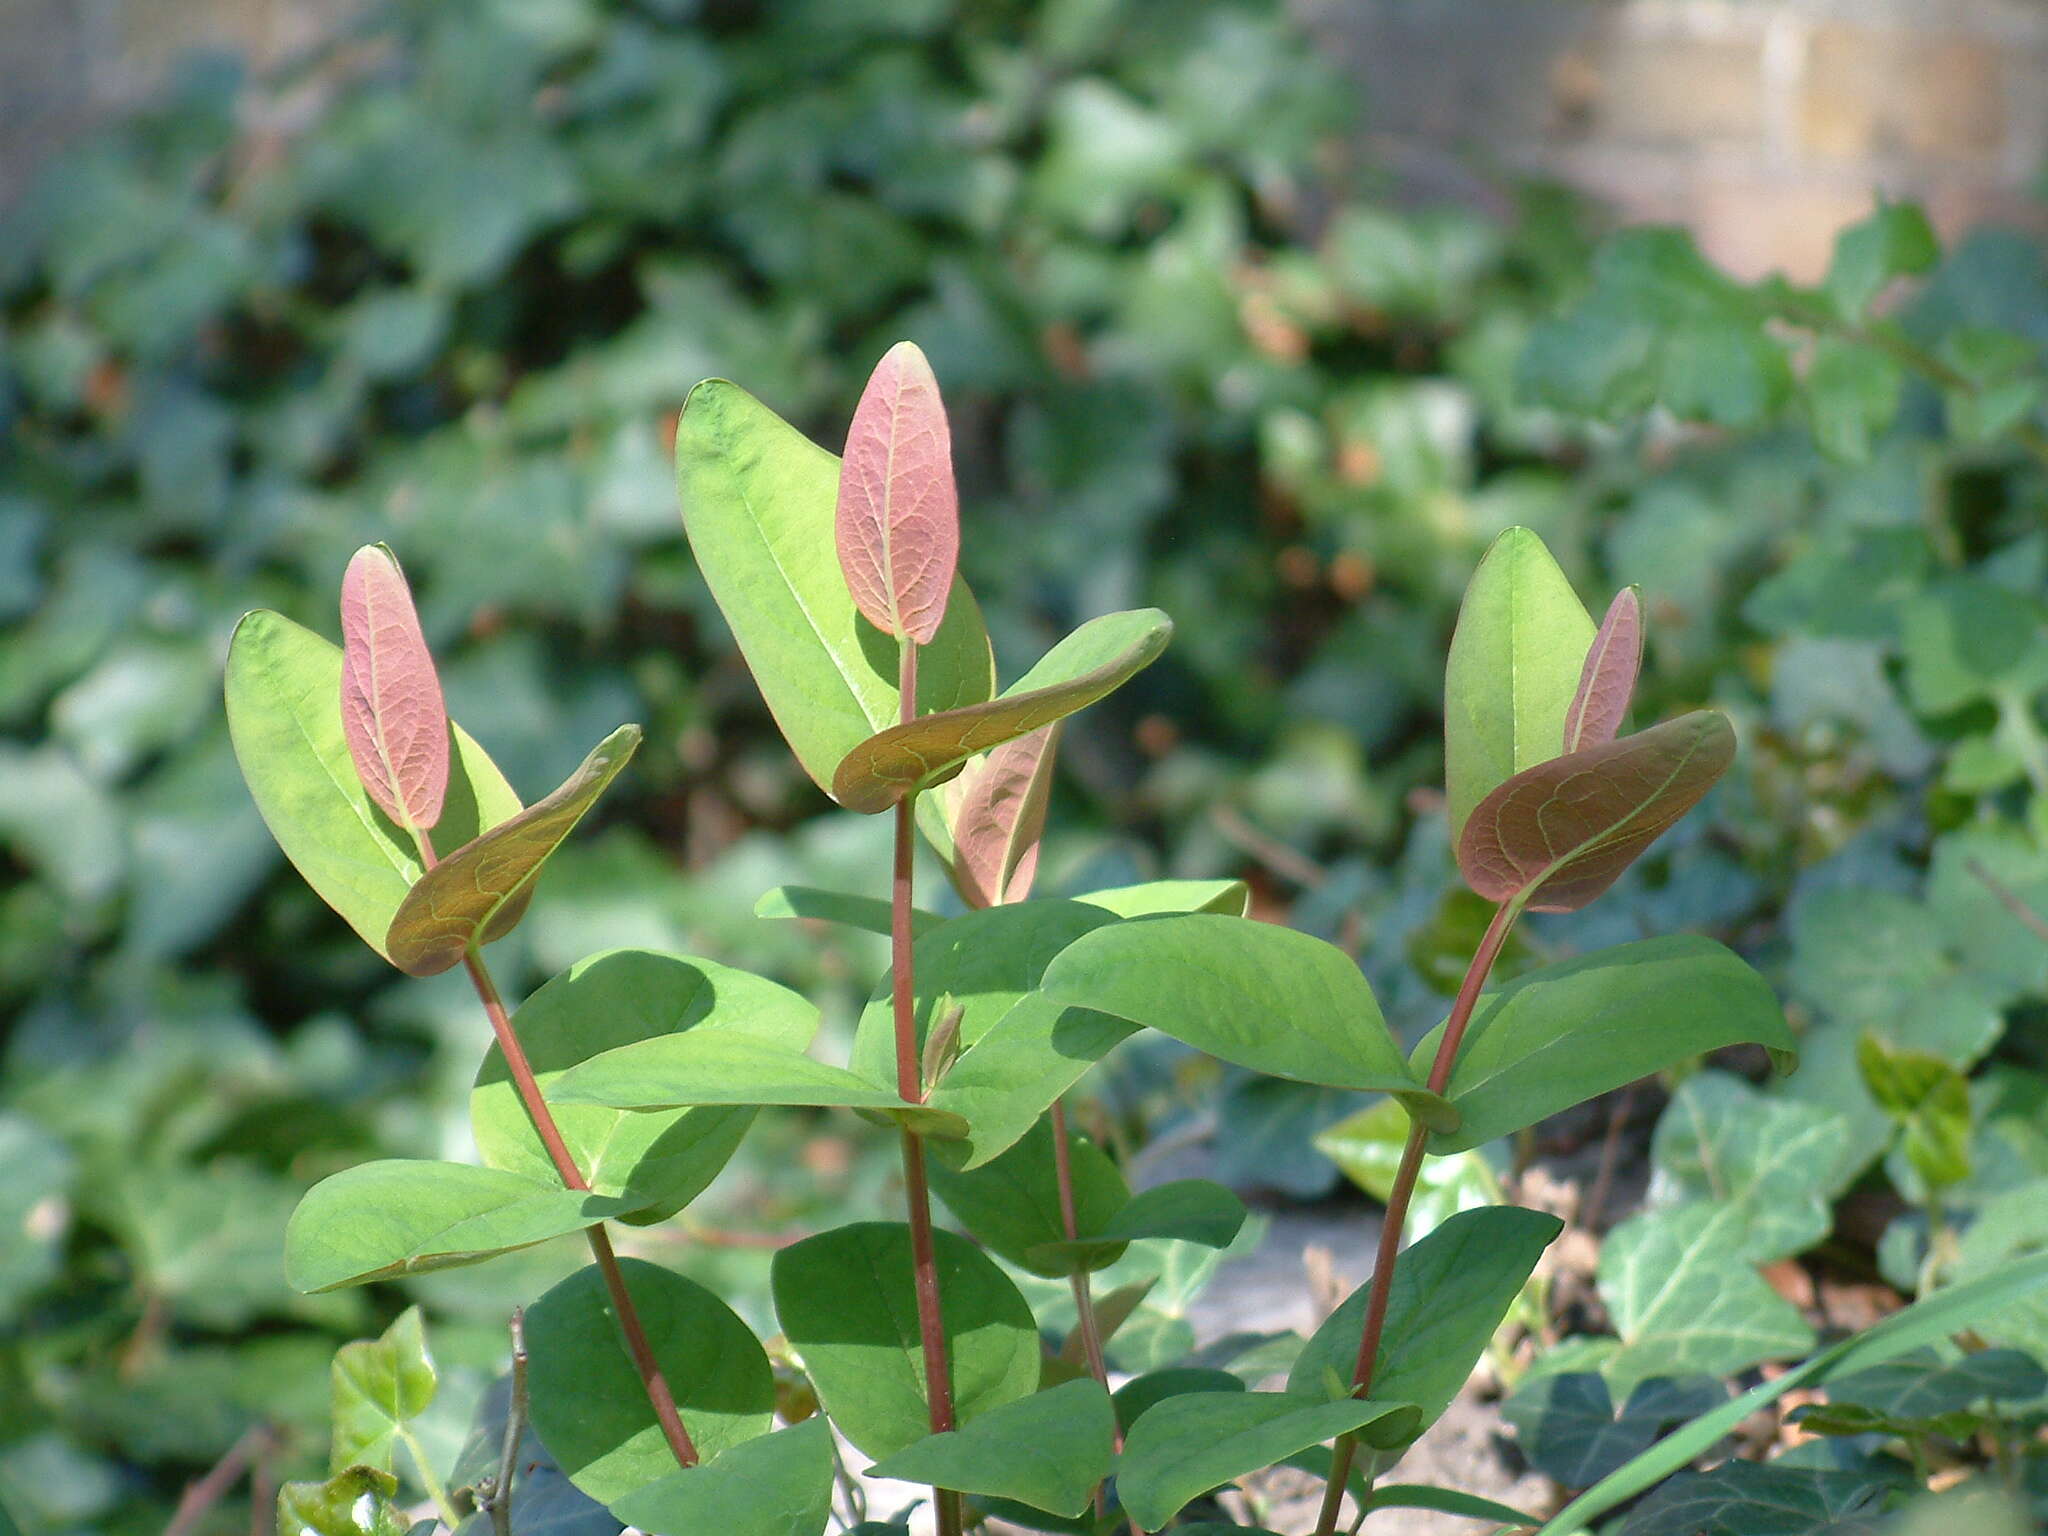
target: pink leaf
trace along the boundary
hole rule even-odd
[[[885,633],[927,645],[940,627],[957,562],[959,539],[957,496],[951,460],[950,433],[936,379],[921,350],[904,341],[885,354],[866,385],[848,433],[836,507],[836,541],[841,568],[859,612]]]
[[[1700,710],[1614,742],[1585,748],[1531,767],[1503,782],[1475,807],[1459,840],[1458,864],[1470,888],[1496,903],[1520,898],[1537,911],[1575,911],[1605,891],[1637,856],[1696,804],[1732,762],[1736,744],[1732,726],[1719,711]]]
[[[341,707],[345,737],[357,772],[369,796],[399,825],[423,830],[433,827],[441,817],[449,767],[449,723],[435,666],[422,632],[409,588],[394,556],[384,546],[365,546],[351,560],[340,588],[344,657],[341,679]]]
[[[952,831],[955,845],[954,881],[966,905],[977,909],[1025,900],[1034,877],[1046,817],[1053,763],[1062,721],[997,747],[987,757],[970,764],[955,783],[959,787],[953,797]]]
[[[1636,588],[1628,586],[1616,594],[1587,653],[1578,687],[1565,715],[1562,748],[1567,753],[1614,740],[1625,721],[1641,665],[1643,645],[1640,599]]]

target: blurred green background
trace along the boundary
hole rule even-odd
[[[1604,247],[1599,205],[1484,155],[1448,199],[1366,132],[1358,83],[1294,17],[1263,0],[833,0],[760,6],[673,0],[395,0],[258,79],[222,56],[188,61],[160,95],[22,177],[0,233],[0,1490],[30,1531],[157,1531],[181,1485],[264,1415],[321,1458],[328,1353],[419,1296],[435,1307],[446,1361],[488,1365],[504,1313],[573,1255],[313,1299],[286,1290],[278,1259],[283,1218],[311,1180],[372,1155],[462,1156],[483,1025],[462,982],[397,980],[286,869],[241,787],[218,704],[226,635],[245,609],[270,605],[328,634],[347,554],[383,539],[405,560],[457,714],[531,800],[622,719],[649,727],[634,770],[551,866],[532,914],[497,960],[510,992],[601,946],[642,943],[748,964],[812,991],[843,1021],[880,965],[877,945],[754,920],[754,897],[781,880],[878,893],[886,828],[829,810],[779,742],[681,541],[666,458],[676,410],[699,377],[730,376],[835,449],[867,369],[900,336],[922,344],[948,391],[967,529],[963,557],[1009,678],[1077,620],[1156,603],[1180,625],[1168,658],[1068,730],[1041,892],[1167,875],[1248,877],[1259,909],[1353,948],[1403,1031],[1432,1023],[1484,915],[1446,889],[1436,694],[1458,591],[1487,539],[1512,522],[1539,530],[1596,609],[1616,584],[1642,583],[1653,625],[1640,719],[1709,701],[1736,717],[1746,748],[1730,781],[1605,903],[1533,931],[1551,953],[1680,927],[1717,933],[1773,968],[1826,1069],[1789,1090],[1871,1119],[1847,1061],[1855,1026],[1938,984],[1969,994],[1916,1037],[1926,1048],[2037,1080],[2048,950],[1968,869],[2048,906],[2044,475],[2025,442],[2040,390],[1981,420],[1914,380],[1874,405],[1813,386],[1690,248]],[[1125,1061],[1103,1082],[1104,1113],[1130,1137],[1207,1132],[1224,1178],[1294,1199],[1326,1195],[1338,1175],[1308,1140],[1359,1100],[1247,1080],[1166,1050]],[[2048,298],[2033,239],[1987,228],[1959,238],[1900,319],[1929,348],[1963,330],[2012,338],[1994,385],[2039,374]],[[765,1123],[701,1219],[767,1233],[866,1197],[883,1179],[842,1127]],[[760,1255],[673,1232],[649,1251],[746,1284]]]

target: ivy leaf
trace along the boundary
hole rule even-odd
[[[291,1217],[285,1237],[285,1271],[293,1288],[310,1293],[402,1275],[469,1264],[572,1232],[618,1213],[625,1202],[544,1183],[503,1171],[447,1162],[380,1159],[325,1178],[306,1193]]]
[[[230,645],[225,686],[227,715],[235,754],[258,810],[284,853],[317,894],[379,954],[384,956],[391,921],[424,869],[414,841],[374,803],[356,770],[345,733],[340,704],[344,653],[330,642],[273,612],[257,610],[240,621]],[[451,770],[437,827],[446,841],[465,843],[520,812],[520,801],[487,755],[459,726],[454,728]]]
[[[277,1505],[277,1528],[287,1536],[310,1532],[315,1536],[405,1536],[410,1527],[391,1504],[399,1489],[395,1478],[387,1472],[361,1466],[348,1468],[324,1482],[286,1482],[279,1490]]]
[[[341,616],[344,646],[341,692],[342,720],[352,759],[366,790],[386,815],[406,828],[431,829],[441,817],[449,767],[449,724],[436,668],[421,629],[409,588],[395,557],[385,546],[365,546],[350,560],[341,586]]]
[[[957,567],[959,527],[949,428],[938,384],[921,349],[906,340],[891,347],[873,371],[863,391],[848,432],[835,510],[836,548],[846,583],[860,613],[881,632],[926,646],[936,637]]]
[[[816,1415],[795,1426],[730,1445],[716,1456],[689,1470],[674,1469],[613,1502],[615,1516],[651,1536],[701,1536],[710,1531],[722,1536],[783,1536],[824,1530],[830,1519],[835,1464],[830,1429],[824,1417]]]
[[[2032,1402],[2048,1390],[2048,1371],[2028,1355],[2011,1348],[1992,1348],[1946,1360],[1929,1350],[1838,1378],[1828,1385],[1830,1405],[1853,1405],[1901,1420],[1925,1420],[1986,1404]]]
[[[834,1423],[850,1442],[871,1457],[885,1458],[929,1436],[930,1423],[914,1293],[910,1230],[903,1224],[872,1222],[838,1227],[781,1249],[772,1263],[771,1283],[777,1317]],[[963,1238],[940,1229],[933,1234],[958,1427],[1035,1391],[1040,1379],[1041,1345],[1029,1305],[996,1263]]]
[[[1565,754],[1615,740],[1627,716],[1641,666],[1643,639],[1640,598],[1637,588],[1627,587],[1616,594],[1586,654],[1580,681],[1565,714],[1562,741]]]
[[[1109,1394],[1093,1379],[1065,1383],[996,1408],[957,1430],[921,1439],[869,1468],[867,1476],[925,1483],[966,1493],[1012,1500],[1058,1515],[1075,1518],[1087,1511],[1093,1492],[1110,1471],[1115,1420]]]
[[[1864,1081],[1879,1106],[1901,1127],[1903,1148],[1917,1173],[1936,1189],[1968,1179],[1971,1167],[1969,1146],[1972,1128],[1968,1083],[1959,1070],[1930,1053],[1893,1048],[1875,1034],[1866,1031],[1858,1043],[1857,1062]]]
[[[1172,621],[1157,609],[1147,609],[1107,615],[1084,624],[1053,647],[1023,678],[995,699],[929,715],[881,731],[855,746],[835,768],[831,783],[832,796],[847,808],[865,813],[879,812],[951,775],[972,755],[1031,733],[1099,701],[1159,657],[1172,635]]]
[[[1594,635],[1593,623],[1539,536],[1524,527],[1505,530],[1488,549],[1467,586],[1447,659],[1444,690],[1446,791],[1452,840],[1457,844],[1472,810],[1506,780],[1560,754],[1567,718]]]
[[[1470,888],[1490,901],[1520,900],[1536,911],[1576,911],[1605,891],[1651,843],[1692,808],[1733,761],[1736,737],[1725,715],[1703,709],[1610,743],[1582,749],[1520,772],[1489,793],[1475,809],[1458,842],[1458,864]]]
[[[1036,870],[1050,796],[1053,765],[1062,722],[1057,723],[997,747],[983,758],[970,760],[949,786],[944,805],[956,853],[949,870],[964,902],[972,909],[1022,901],[1028,896]]]
[[[1717,1200],[1731,1206],[1732,1250],[1751,1263],[1767,1263],[1801,1252],[1824,1239],[1833,1225],[1829,1197],[1850,1136],[1847,1121],[1832,1111],[1795,1100],[1765,1098],[1732,1074],[1710,1070],[1688,1077],[1673,1096],[1653,1135],[1652,1161],[1658,1186],[1676,1199]]]
[[[368,1465],[387,1472],[394,1470],[396,1446],[402,1441],[418,1461],[424,1458],[410,1425],[430,1408],[438,1388],[438,1375],[426,1343],[421,1312],[416,1305],[401,1313],[380,1338],[344,1344],[336,1353],[331,1367],[333,1436],[329,1471],[338,1473],[353,1465]]]
[[[724,380],[707,380],[692,390],[677,427],[677,481],[683,521],[697,563],[781,731],[808,775],[829,793],[837,766],[860,742],[899,720],[897,648],[881,631],[860,616],[839,566],[834,531],[840,464],[745,392]],[[979,608],[957,576],[937,633],[919,655],[918,712],[944,712],[985,701],[995,692],[993,656]]]
[[[679,1470],[624,1341],[604,1276],[591,1264],[549,1289],[525,1314],[531,1419],[541,1441],[576,1487],[606,1505],[642,1490]],[[774,1408],[774,1374],[765,1352],[745,1323],[714,1292],[666,1268],[637,1259],[622,1258],[619,1269],[692,1442],[705,1462],[768,1431]]]
[[[1637,1385],[1617,1411],[1606,1379],[1592,1372],[1561,1372],[1536,1377],[1514,1392],[1502,1406],[1502,1416],[1517,1430],[1517,1444],[1527,1461],[1568,1489],[1589,1487],[1653,1445],[1664,1432],[1728,1401],[1727,1389],[1715,1378],[1651,1379]]]
[[[1864,1472],[1774,1465],[1732,1460],[1706,1473],[1686,1472],[1673,1477],[1632,1512],[1623,1527],[1623,1536],[1809,1536],[1822,1529],[1834,1536],[1875,1535],[1886,1496],[1900,1480]],[[1869,1522],[1840,1523],[1857,1515],[1870,1515]]]
[[[606,737],[556,791],[446,856],[416,882],[394,915],[385,941],[392,962],[411,976],[433,976],[460,963],[471,947],[491,942],[509,932],[524,914],[539,870],[631,758],[642,737],[638,725],[625,725]]]

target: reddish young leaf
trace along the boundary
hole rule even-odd
[[[857,407],[846,442],[835,517],[837,551],[845,579],[860,613],[884,633],[930,644],[943,618],[957,562],[959,538],[957,496],[952,466],[949,429],[936,379],[921,350],[904,341],[891,348],[872,373]]]
[[[1736,750],[1733,728],[1719,711],[1701,710],[1616,741],[1582,749],[1517,773],[1484,798],[1470,816],[1457,848],[1460,869],[1473,891],[1496,903],[1520,898],[1537,911],[1575,911],[1599,895],[1660,835],[1692,808],[1728,767]]]
[[[1567,753],[1614,740],[1626,718],[1640,668],[1643,645],[1640,600],[1637,588],[1627,587],[1616,594],[1587,653],[1578,687],[1565,715],[1562,750]]]
[[[441,817],[449,768],[450,730],[440,685],[404,575],[391,551],[380,545],[362,547],[350,561],[340,588],[344,657],[341,679],[341,713],[350,756],[369,796],[400,826],[425,830],[434,827]]]
[[[1033,880],[1045,824],[1056,745],[1063,721],[997,747],[984,758],[969,764],[953,783],[950,820],[955,849],[953,880],[967,906],[977,909],[1025,900]]]

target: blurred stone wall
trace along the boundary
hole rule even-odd
[[[1834,230],[1868,210],[1873,190],[1922,200],[1946,232],[1985,218],[2043,228],[2037,197],[2048,162],[2048,0],[1295,0],[1296,7],[1358,78],[1366,96],[1368,155],[1420,192],[1456,192],[1474,163],[1547,173],[1608,201],[1624,219],[1690,224],[1712,256],[1746,276],[1776,269],[1811,278],[1825,266]]]

